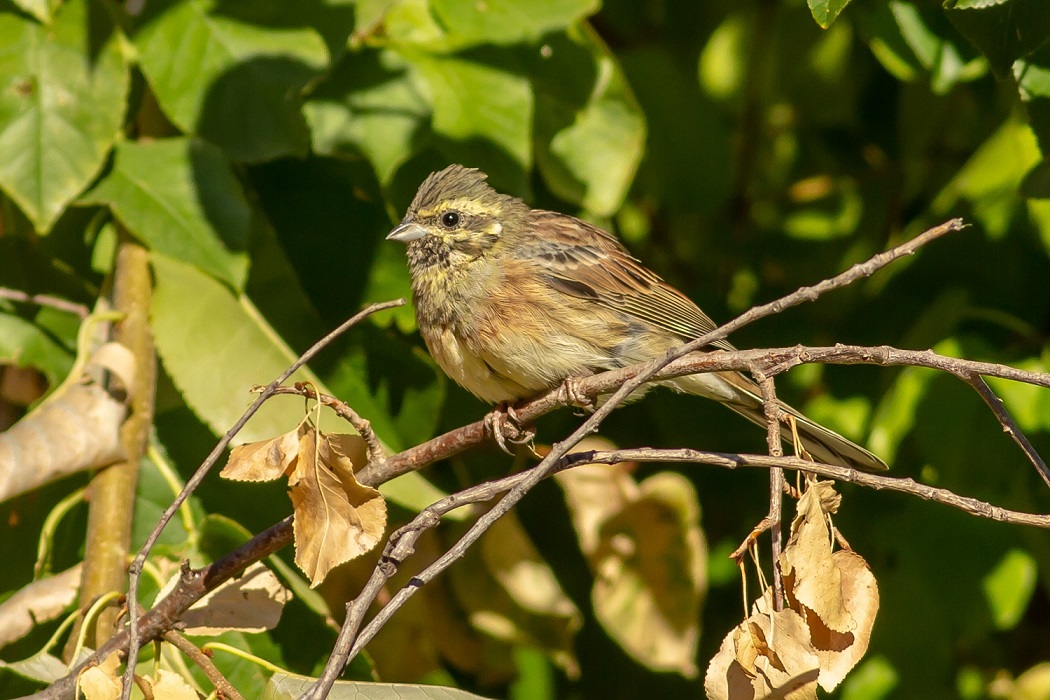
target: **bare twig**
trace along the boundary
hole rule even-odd
[[[1018,426],[1001,400],[992,390],[980,375],[973,374],[960,377],[974,388],[996,416],[1005,431],[1019,446],[1034,466],[1046,485],[1050,488],[1050,470],[1022,430]]]
[[[6,299],[17,302],[28,303],[52,308],[78,316],[82,320],[87,318],[90,314],[90,309],[84,305],[47,294],[30,294],[23,291],[4,287],[0,287],[0,299]]]
[[[769,522],[771,537],[771,549],[773,580],[774,608],[777,612],[783,609],[784,599],[783,577],[780,565],[780,559],[782,540],[781,524],[782,520],[782,501],[784,486],[783,468],[773,466],[769,471],[769,510],[766,518]],[[760,386],[764,403],[763,407],[767,424],[767,446],[771,457],[783,457],[780,422],[780,408],[776,397],[773,378],[757,368],[751,371]]]
[[[347,404],[339,399],[323,393],[319,393],[311,386],[301,383],[297,383],[292,387],[282,386],[275,389],[273,393],[277,395],[295,395],[317,401],[330,408],[339,416],[348,422],[359,434],[365,442],[368,452],[368,465],[380,470],[386,458],[386,454],[381,442],[371,427],[370,422],[362,417]]]
[[[244,700],[243,696],[235,689],[216,666],[209,656],[190,641],[174,630],[168,630],[162,635],[164,640],[170,643],[181,651],[195,663],[205,674],[218,692],[220,697],[224,697],[228,700]]]
[[[182,490],[164,512],[129,567],[128,599],[132,602],[129,606],[129,633],[128,662],[123,681],[122,700],[130,700],[131,688],[135,664],[134,660],[140,647],[139,630],[137,622],[137,603],[138,583],[144,563],[160,535],[180,506],[201,483],[235,436],[281,384],[338,336],[370,315],[383,310],[403,305],[406,301],[399,299],[370,305],[321,339],[305,352],[280,375],[262,390],[257,398],[241,417],[220,440],[198,468]]]

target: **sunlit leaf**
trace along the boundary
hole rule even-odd
[[[87,30],[91,23],[98,23],[100,33],[109,23],[101,9],[84,0],[67,0],[58,8],[49,26],[11,12],[0,12],[0,134],[0,187],[20,206],[40,234],[49,230],[68,203],[95,177],[104,164],[107,153],[119,134],[128,90],[128,77],[116,33],[111,30],[101,45],[94,45],[99,38]]]
[[[996,625],[1000,629],[1008,630],[1017,625],[1024,613],[1035,590],[1037,574],[1037,563],[1030,554],[1018,549],[1013,549],[1005,554],[997,566],[984,577],[983,584],[985,595]]]
[[[809,7],[814,19],[822,28],[828,29],[849,2],[849,0],[807,0]]]
[[[412,55],[411,60],[427,81],[433,110],[433,129],[440,135],[469,148],[476,161],[464,165],[480,167],[494,176],[513,167],[526,170],[532,163],[532,143],[531,134],[534,98],[529,82],[526,77],[501,66],[457,57],[443,57],[432,55]]]
[[[83,202],[108,204],[128,229],[152,249],[174,258],[194,265],[239,289],[243,288],[247,272],[246,248],[251,224],[251,211],[242,189],[224,155],[209,143],[195,139],[174,138],[149,142],[123,142],[118,145],[112,170],[94,187],[81,198]]]
[[[596,11],[600,4],[597,0],[487,0],[481,4],[474,0],[433,0],[432,7],[437,20],[447,33],[447,41],[451,47],[461,48],[468,45],[481,43],[510,44],[536,40],[548,32],[561,29]]]
[[[642,155],[646,132],[644,118],[618,63],[593,30],[582,28],[569,31],[566,39],[556,39],[547,44],[549,56],[542,58],[537,75],[537,165],[552,191],[559,196],[597,215],[608,216],[618,209],[632,181]],[[574,90],[566,91],[562,85],[574,85]]]
[[[323,84],[311,94],[305,106],[305,113],[310,124],[313,150],[320,155],[351,156],[361,154],[370,161],[380,182],[387,185],[399,166],[414,154],[420,132],[426,126],[430,113],[429,105],[421,93],[420,80],[399,55],[392,51],[365,52],[343,60]]]
[[[133,37],[143,71],[167,116],[186,133],[203,135],[238,160],[260,161],[288,155],[304,155],[309,146],[309,134],[301,106],[301,90],[328,65],[329,53],[320,33],[291,19],[289,6],[279,1],[256,2],[240,7],[208,0],[151,0]]]

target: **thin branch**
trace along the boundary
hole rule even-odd
[[[123,681],[122,700],[130,700],[131,688],[136,658],[141,644],[138,634],[137,605],[138,583],[144,563],[160,535],[180,506],[201,483],[235,436],[281,384],[342,333],[376,312],[403,305],[403,298],[368,306],[322,338],[306,351],[281,374],[262,390],[254,402],[216,445],[198,468],[182,490],[164,512],[129,567],[128,599],[132,602],[129,606],[129,623],[130,637],[127,657],[128,662]]]
[[[0,299],[7,299],[12,301],[53,308],[57,310],[76,315],[82,320],[87,318],[90,314],[90,309],[84,305],[47,294],[30,294],[23,291],[4,287],[0,287]]]
[[[1002,426],[1004,431],[1015,441],[1032,463],[1048,487],[1050,487],[1050,471],[1045,463],[1025,434],[1016,423],[1002,401],[979,374],[961,377],[974,388],[989,407]]]
[[[782,502],[784,486],[783,468],[773,466],[769,471],[769,510],[767,515],[771,536],[771,549],[773,580],[774,608],[777,612],[783,609],[784,601],[783,577],[780,565],[782,538],[781,526],[782,522]],[[763,407],[767,424],[767,445],[770,456],[775,458],[783,456],[780,421],[780,407],[776,397],[773,377],[755,368],[752,372],[762,391]]]
[[[918,483],[910,478],[897,478],[863,472],[847,467],[820,463],[793,457],[774,458],[766,455],[732,454],[686,449],[635,448],[576,454],[577,463],[594,463],[609,464],[626,461],[672,463],[697,463],[733,469],[740,467],[761,468],[781,467],[785,469],[810,472],[839,481],[856,484],[877,490],[895,491],[953,507],[975,516],[996,521],[1050,529],[1050,514],[1036,514],[1002,508],[974,498],[959,495],[949,490]]]
[[[162,635],[164,640],[172,644],[193,661],[204,673],[220,695],[228,700],[244,700],[243,696],[235,689],[216,666],[208,654],[202,651],[194,644],[174,630],[168,630]]]
[[[329,395],[317,392],[312,386],[302,383],[296,383],[293,387],[282,386],[275,389],[273,393],[277,395],[294,395],[317,401],[330,408],[340,417],[347,421],[355,429],[365,442],[368,453],[368,465],[381,470],[386,459],[386,453],[381,442],[371,426],[370,422],[355,411],[345,402]]]
[[[803,364],[906,366],[922,367],[944,371],[968,382],[971,376],[996,377],[1050,389],[1050,374],[1017,369],[999,364],[948,357],[929,350],[906,350],[885,346],[838,345],[824,347],[806,346],[714,352],[687,356],[673,361],[653,377],[653,382],[697,373],[735,370],[747,371],[757,366],[765,366],[768,374],[773,376]],[[485,442],[486,436],[483,421],[476,421],[389,457],[381,468],[366,467],[358,476],[360,482],[374,485],[462,452]],[[637,374],[646,365],[640,364],[579,379],[575,388],[584,395],[594,397],[608,393]],[[519,405],[515,409],[522,422],[529,422],[565,404],[564,392],[557,388]]]

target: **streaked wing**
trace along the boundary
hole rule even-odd
[[[716,328],[715,323],[691,301],[630,255],[618,240],[603,230],[575,218],[542,210],[532,210],[529,214],[529,239],[516,249],[516,256],[536,261],[543,268],[542,274],[555,290],[569,295],[589,299],[611,310],[626,314],[688,340],[698,337]],[[720,340],[711,345],[728,350],[735,349],[728,341]]]

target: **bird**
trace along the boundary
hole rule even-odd
[[[386,237],[405,244],[417,325],[430,354],[449,377],[483,401],[505,406],[590,375],[647,361],[715,329],[716,325],[697,305],[630,254],[616,236],[581,219],[561,213],[531,208],[522,199],[495,191],[481,170],[454,164],[429,175],[420,186],[400,223]],[[735,370],[689,375],[661,382],[677,390],[715,400],[758,425],[767,426],[760,387],[749,377]],[[882,471],[888,466],[876,455],[779,401],[782,414],[791,417],[803,448],[817,461],[869,471]],[[710,343],[711,352],[736,349],[725,339]]]

